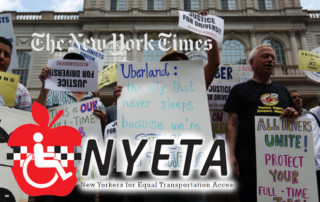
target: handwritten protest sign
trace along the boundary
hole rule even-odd
[[[116,64],[112,64],[110,65],[101,71],[99,72],[98,77],[98,89],[100,89],[117,81],[117,71]]]
[[[18,75],[13,74],[4,72],[0,72],[0,86],[1,86],[0,90],[0,94],[2,97],[5,103],[3,103],[7,106],[14,106],[17,88],[20,76]]]
[[[85,48],[81,43],[77,44],[74,40],[69,49],[71,51],[79,54],[83,56],[86,60],[93,61],[97,61],[98,65],[98,70],[99,72],[102,71],[104,63],[105,58],[104,53],[87,46]]]
[[[313,52],[301,50],[299,50],[299,64],[298,68],[301,70],[305,70],[309,71],[320,72],[320,54],[315,53]]]
[[[281,119],[277,117],[256,116],[255,119],[256,141],[257,176],[257,196],[259,202],[268,201],[276,201],[280,202],[285,201],[318,201],[318,197],[316,180],[315,161],[313,145],[312,125],[310,119],[305,118],[301,118],[294,120]]]
[[[118,124],[117,133],[119,143],[123,139],[128,139],[133,148],[139,143],[141,139],[148,139],[148,148],[143,151],[140,156],[143,156],[135,167],[135,171],[150,171],[150,167],[154,149],[154,144],[155,140],[166,135],[175,140],[174,145],[164,146],[167,149],[170,156],[168,161],[160,161],[162,167],[173,170],[181,169],[185,156],[185,150],[184,146],[180,146],[180,138],[192,138],[203,139],[203,145],[201,145],[202,150],[212,143],[212,133],[210,125],[210,120],[206,95],[203,68],[200,61],[181,61],[177,62],[126,63],[118,63],[118,84],[123,86],[122,93],[118,100],[117,109]],[[117,155],[118,171],[125,171],[127,167],[126,157],[123,150],[117,150]],[[202,164],[200,157],[203,153],[197,147],[193,156],[193,166],[198,166]]]
[[[97,63],[94,61],[70,60],[62,60],[54,59],[48,61],[48,65],[51,69],[49,77],[45,80],[45,88],[50,89],[66,91],[77,92],[98,92],[98,78]]]
[[[13,166],[13,160],[7,160],[7,153],[13,153],[13,149],[6,144],[8,143],[0,143],[0,188],[5,189],[8,195],[8,201],[23,201],[21,200],[27,201],[28,196],[23,193],[20,188],[15,179],[11,170],[11,166]],[[5,107],[0,107],[0,135],[10,135],[14,130],[20,126],[25,124],[34,123],[31,113],[29,112],[19,110]],[[13,197],[16,200],[12,200]]]
[[[82,156],[84,156],[84,152],[86,143],[89,139],[96,139],[99,144],[103,145],[101,126],[100,120],[97,116],[93,115],[93,110],[98,108],[98,99],[90,99],[90,100],[79,102],[73,104],[65,105],[53,108],[48,109],[49,114],[50,118],[50,122],[60,110],[64,110],[63,116],[53,125],[53,127],[64,126],[69,126],[73,127],[79,131],[82,136],[82,141],[81,146],[76,148],[75,152],[79,153],[83,153]],[[91,169],[91,175],[85,176],[81,176],[83,160],[79,161],[81,162],[75,161],[75,165],[78,169],[77,170],[77,176],[80,181],[87,181],[100,176],[92,166]],[[91,161],[90,165],[95,165],[94,161]]]
[[[13,29],[12,18],[10,13],[6,13],[8,14],[0,14],[0,20],[1,18],[0,25],[0,36],[2,36],[10,40],[10,41],[12,45],[12,49],[11,60],[9,68],[10,69],[19,67],[18,62],[17,54],[16,49],[16,43]]]
[[[217,137],[215,138],[225,139],[226,130],[226,126],[228,119],[228,113],[223,111],[224,110],[210,110],[210,113],[212,126],[213,134]]]
[[[191,31],[198,34],[207,36],[212,38],[218,42],[220,44],[222,44],[223,40],[224,30],[224,21],[223,19],[213,15],[209,15],[205,16],[192,12],[179,11],[179,24],[178,26]]]

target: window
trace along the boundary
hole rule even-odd
[[[119,62],[123,62],[127,61],[127,51],[125,50],[122,51],[122,55],[120,54],[115,55],[115,53],[117,53],[120,51],[118,50],[114,50],[113,47],[113,41],[109,41],[106,45],[106,49],[105,47],[104,52],[105,57],[104,66],[108,66],[113,63]],[[115,47],[120,47],[120,41],[117,41]]]
[[[155,50],[149,50],[151,49],[145,50],[143,50],[143,61],[146,62],[159,62],[161,58],[165,53],[166,55],[166,52],[165,51],[161,51],[159,47],[158,46],[158,40],[155,40],[151,42],[151,44],[154,49]]]
[[[236,10],[237,6],[236,5],[236,1],[234,0],[221,0],[221,6],[222,10]]]
[[[150,10],[162,10],[162,0],[148,0],[147,4],[148,2],[147,9]]]
[[[187,10],[200,10],[200,5],[199,0],[184,0],[184,9]]]
[[[19,68],[15,69],[12,69],[12,73],[20,75],[20,80],[19,82],[26,86],[28,77],[28,72],[30,64],[31,56],[31,52],[18,51],[17,53],[18,61]]]
[[[258,5],[260,10],[272,10],[273,8],[273,3],[272,1],[274,0],[258,0]]]
[[[110,10],[124,10],[126,9],[125,0],[111,0],[110,3]]]
[[[243,44],[239,41],[234,39],[230,39],[225,41],[224,41],[222,45],[222,58],[223,64],[246,64],[246,59],[245,48]]]
[[[279,64],[286,64],[286,61],[285,54],[283,46],[279,41],[272,39],[267,39],[263,41],[262,44],[267,44],[271,45],[271,46],[275,52],[276,58],[276,63]]]

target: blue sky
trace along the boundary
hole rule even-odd
[[[26,11],[28,12],[45,10],[58,11],[77,11],[82,10],[83,6],[83,0],[0,0],[0,12],[3,11],[7,10],[22,11]],[[303,8],[305,9],[312,10],[320,10],[320,5],[319,0],[300,0]]]

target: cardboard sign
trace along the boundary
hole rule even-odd
[[[224,21],[223,19],[213,15],[209,15],[205,16],[192,12],[179,11],[179,24],[178,26],[198,34],[210,37],[217,41],[219,45],[221,45],[223,41],[224,29]]]
[[[99,72],[98,77],[98,89],[100,89],[117,81],[117,71],[116,64],[112,64],[110,65],[101,71]]]
[[[13,166],[13,160],[7,160],[7,153],[13,153],[13,149],[6,144],[8,143],[0,143],[0,188],[5,189],[7,194],[10,196],[7,200],[14,198],[16,201],[25,200],[29,197],[23,193],[20,188],[15,179],[11,170],[11,166]],[[34,123],[31,113],[24,111],[11,108],[4,107],[0,107],[0,123],[1,131],[6,135],[10,135],[14,130],[20,126],[25,124]]]
[[[7,14],[0,14],[0,36],[2,36],[10,40],[10,41],[12,45],[12,49],[11,60],[10,65],[8,69],[19,68],[18,61],[18,59],[16,49],[16,44],[13,27],[11,14],[9,13],[5,13]]]
[[[255,116],[256,146],[257,180],[257,197],[259,202],[276,201],[318,201],[314,151],[313,142],[312,125],[310,119],[304,118],[299,118],[294,120],[280,119],[279,117]]]
[[[71,51],[79,54],[83,56],[86,60],[93,61],[97,61],[98,65],[98,70],[99,72],[102,71],[104,64],[105,57],[103,52],[101,52],[90,47],[85,47],[85,49],[81,43],[77,44],[74,40],[69,49]]]
[[[94,61],[70,60],[62,60],[54,59],[48,61],[48,67],[51,67],[50,75],[45,82],[45,88],[48,89],[67,91],[76,92],[98,92],[98,76],[97,63]]]
[[[301,50],[299,50],[299,64],[298,68],[301,70],[305,70],[309,71],[320,72],[320,54],[315,53],[313,52]]]
[[[150,171],[154,149],[155,140],[163,137],[175,140],[174,145],[164,146],[170,154],[169,160],[161,161],[161,168],[172,170],[179,170],[183,165],[185,154],[185,147],[179,146],[181,138],[193,138],[202,139],[203,143],[200,149],[205,149],[208,145],[212,146],[212,134],[206,94],[203,68],[200,61],[177,61],[175,62],[153,62],[147,63],[143,62],[129,63],[118,63],[118,84],[123,86],[122,93],[118,100],[117,108],[118,126],[117,131],[118,139],[118,143],[124,139],[128,139],[132,148],[134,148],[140,143],[141,139],[146,139],[149,141],[148,146],[141,154],[134,171]],[[118,148],[117,155],[117,171],[125,171],[127,167],[126,157],[124,152]],[[203,159],[199,158],[203,151],[196,147],[192,164],[192,169],[201,165]]]
[[[1,85],[0,91],[0,95],[1,95],[5,105],[13,107],[15,103],[15,100],[17,88],[19,81],[19,75],[4,72],[0,72],[0,87]]]

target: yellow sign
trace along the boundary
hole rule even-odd
[[[17,88],[17,87],[19,80],[19,75],[4,72],[0,72],[0,94],[2,97],[4,101],[6,106],[14,106]]]
[[[112,63],[114,64],[112,64],[105,68],[100,72],[99,71],[98,78],[98,89],[100,89],[117,81],[117,71],[116,64]]]
[[[297,67],[301,70],[305,70],[309,71],[320,72],[320,54],[315,53],[313,52],[301,50],[299,50],[299,67]]]

